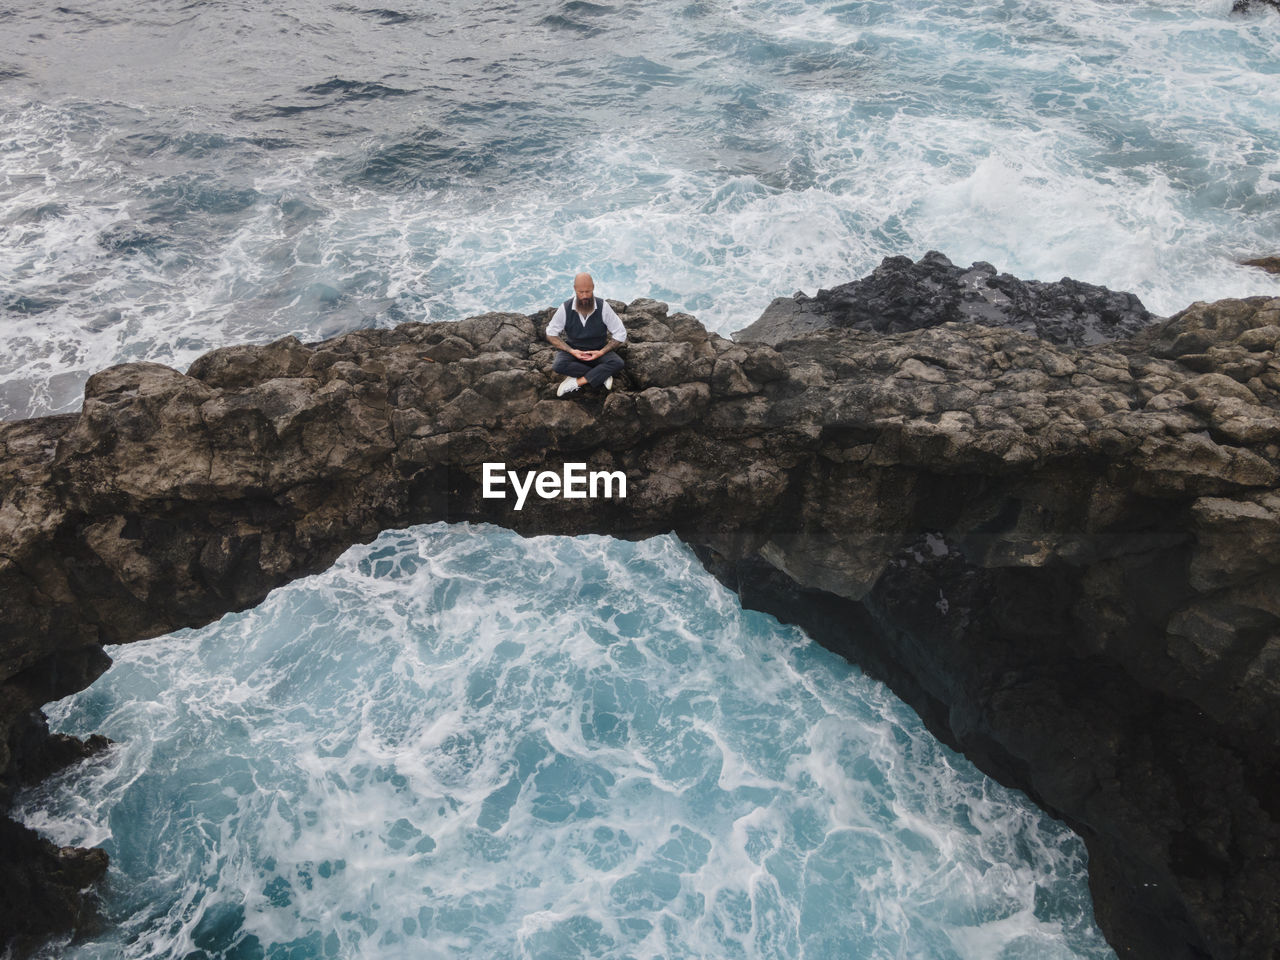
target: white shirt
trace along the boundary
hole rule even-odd
[[[620,319],[607,301],[601,298],[602,308],[602,317],[611,338],[619,343],[626,342],[626,332]],[[558,337],[565,329],[567,316],[563,302],[557,309],[546,329],[546,336],[549,338],[554,336]],[[574,297],[574,309],[584,321],[590,314],[583,315],[577,308],[577,298]]]

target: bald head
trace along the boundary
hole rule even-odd
[[[592,276],[587,273],[578,273],[574,279],[574,291],[577,298],[580,303],[591,303],[594,295],[594,282]]]

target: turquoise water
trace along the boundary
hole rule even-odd
[[[104,756],[50,781],[26,801],[26,820],[62,842],[101,843],[113,859],[105,898],[115,929],[79,947],[49,952],[64,957],[454,957],[1053,958],[1113,956],[1093,925],[1080,840],[936,742],[886,689],[772,617],[744,611],[673,537],[633,544],[592,537],[523,539],[500,529],[438,525],[391,533],[349,552],[328,573],[277,591],[259,608],[204,629],[112,651],[118,662],[93,688],[49,711],[59,729],[104,732],[118,743]]]
[[[532,311],[565,298],[573,272],[587,267],[610,298],[658,297],[726,333],[750,324],[773,297],[862,277],[885,256],[940,250],[961,264],[980,258],[1027,279],[1076,278],[1134,292],[1162,314],[1198,299],[1280,292],[1280,281],[1234,261],[1280,251],[1280,19],[1229,16],[1230,0],[1015,2],[723,0],[506,0],[492,3],[151,0],[56,7],[0,2],[0,419],[76,410],[89,373],[125,359],[185,365],[212,347],[509,309]],[[113,736],[116,748],[23,797],[20,815],[59,842],[102,843],[113,857],[103,896],[109,930],[48,957],[538,957],[1037,958],[1110,956],[1093,925],[1079,840],[939,746],[884,688],[770,619],[742,611],[674,541],[522,540],[492,528],[428,528],[389,534],[253,610],[204,629],[112,651],[118,663],[92,688],[50,710],[57,728]]]

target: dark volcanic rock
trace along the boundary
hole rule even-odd
[[[1280,273],[1280,256],[1268,256],[1240,261],[1242,265],[1257,267],[1264,270],[1269,273],[1275,274]],[[1276,8],[1280,11],[1280,5]],[[1276,1],[1280,4],[1280,0]]]
[[[81,415],[0,424],[0,770],[13,781],[12,753],[30,754],[31,711],[90,683],[106,666],[100,645],[145,639],[258,604],[273,587],[325,568],[346,548],[389,528],[437,520],[496,522],[527,534],[596,532],[637,539],[674,529],[747,604],[795,621],[892,684],[942,738],[1070,823],[1087,842],[1098,920],[1122,956],[1166,959],[1273,957],[1280,940],[1280,422],[1280,299],[1198,304],[1130,339],[1084,347],[1058,345],[1013,329],[966,321],[889,334],[833,328],[768,344],[729,342],[652,300],[623,307],[632,336],[619,391],[557,400],[539,317],[494,313],[462,322],[361,331],[315,346],[294,341],[213,351],[184,374],[152,363],[113,367],[90,378]],[[482,463],[503,460],[510,469],[555,469],[570,461],[627,473],[627,499],[502,501],[481,497]],[[12,869],[31,870],[21,847],[4,847]]]
[[[1251,13],[1257,10],[1268,8],[1280,13],[1280,0],[1235,0],[1232,7],[1231,13],[1237,15],[1242,15]]]
[[[101,879],[108,865],[107,855],[101,849],[58,848],[29,829],[5,817],[0,817],[0,887],[5,893],[0,899],[0,929],[4,934],[4,945],[19,957],[38,946],[51,935],[92,922],[92,900],[84,897],[82,892]]]
[[[871,275],[807,297],[802,293],[774,300],[755,323],[734,335],[737,340],[776,344],[790,337],[830,327],[892,333],[923,329],[950,322],[971,322],[1020,330],[1059,345],[1086,346],[1133,335],[1156,319],[1135,296],[1066,278],[1056,283],[1024,281],[1007,274],[998,274],[993,266],[981,261],[966,269],[953,265],[944,255],[932,250],[915,263],[903,256],[885,258]]]

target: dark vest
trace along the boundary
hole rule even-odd
[[[572,348],[586,350],[599,350],[607,344],[609,337],[608,330],[603,318],[603,299],[594,297],[595,309],[584,321],[574,308],[575,298],[571,298],[565,302],[564,307],[566,317],[563,338]]]

